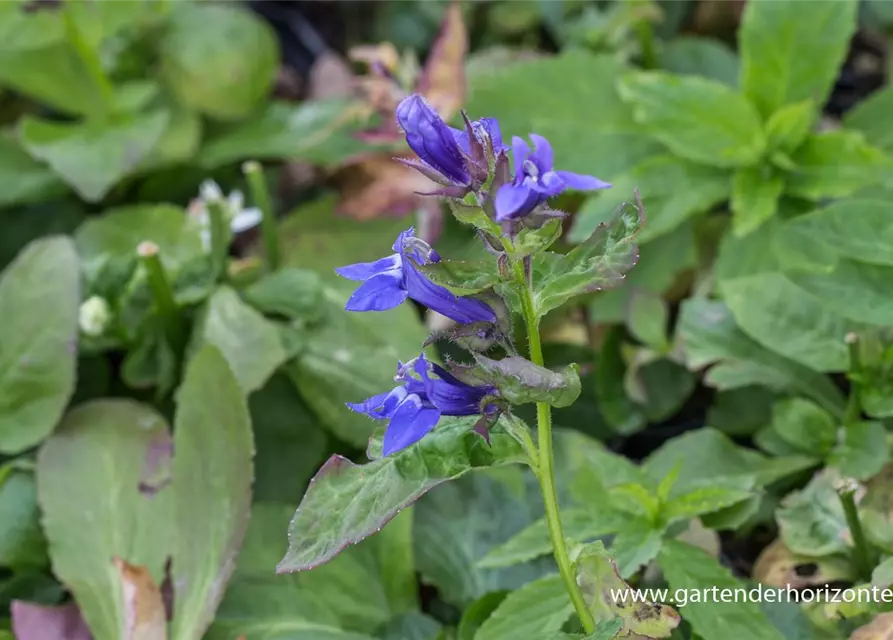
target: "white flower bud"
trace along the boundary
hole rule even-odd
[[[87,336],[93,337],[97,337],[103,334],[111,320],[112,315],[110,307],[107,301],[103,298],[99,296],[92,296],[81,304],[79,310],[79,326],[82,333]]]

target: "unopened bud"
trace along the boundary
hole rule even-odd
[[[79,328],[83,334],[92,337],[97,337],[103,334],[107,327],[111,319],[111,310],[107,301],[103,298],[99,296],[92,296],[80,305],[78,318],[79,322]]]
[[[153,242],[149,241],[142,241],[137,247],[137,253],[139,257],[151,257],[157,255],[159,251],[158,245]]]

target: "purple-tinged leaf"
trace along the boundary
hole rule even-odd
[[[59,606],[45,606],[17,600],[12,602],[11,607],[13,634],[17,640],[46,640],[50,638],[54,640],[93,640],[90,632],[76,604],[72,603]]]
[[[435,430],[416,444],[396,453],[360,466],[338,455],[332,456],[314,477],[289,527],[289,549],[277,568],[279,574],[311,569],[330,560],[347,546],[358,542],[378,531],[397,514],[434,486],[456,478],[475,468],[524,461],[525,457],[519,444],[498,427],[491,432],[489,447],[480,435],[472,432],[477,417],[443,420]]]
[[[535,255],[533,266],[536,308],[539,314],[543,315],[577,295],[613,288],[622,283],[628,271],[638,262],[639,252],[634,240],[644,221],[645,208],[637,192],[634,201],[621,203],[612,222],[599,225],[589,238],[565,255],[546,252]]]

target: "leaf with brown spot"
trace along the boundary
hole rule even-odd
[[[753,578],[761,583],[775,587],[784,588],[789,586],[793,589],[824,585],[836,581],[850,581],[854,579],[848,559],[842,556],[828,556],[821,558],[814,558],[796,554],[786,547],[783,541],[778,538],[765,548],[757,559],[753,569]]]
[[[857,629],[850,635],[849,640],[893,640],[893,613],[885,613],[877,616],[872,622]]]
[[[117,556],[112,560],[119,573],[123,592],[125,628],[125,640],[167,640],[166,614],[161,591],[145,567],[131,565]]]
[[[464,103],[466,90],[465,73],[465,62],[468,46],[468,33],[463,19],[461,5],[454,0],[446,11],[439,35],[435,41],[416,85],[417,92],[422,94],[441,115],[445,119],[449,119]]]

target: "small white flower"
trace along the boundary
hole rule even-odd
[[[213,180],[205,180],[201,185],[199,198],[192,200],[189,205],[187,211],[190,218],[199,228],[204,251],[209,251],[211,247],[210,214],[208,208],[209,203],[223,200],[224,208],[232,233],[240,233],[256,226],[262,221],[262,213],[260,209],[255,207],[244,208],[244,197],[241,191],[237,190],[232,191],[224,200],[221,188]]]
[[[79,310],[79,326],[82,333],[87,336],[94,337],[102,336],[112,318],[111,310],[107,301],[103,298],[99,296],[92,296],[81,304]]]

